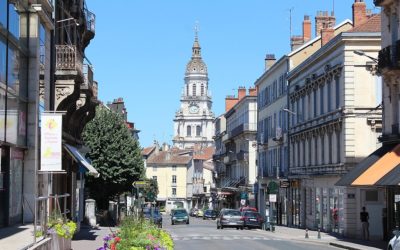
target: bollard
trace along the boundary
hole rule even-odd
[[[309,238],[308,231],[308,229],[306,227],[305,234],[305,238]]]
[[[318,233],[317,238],[320,239],[321,239],[320,229],[318,227]]]

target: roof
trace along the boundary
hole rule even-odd
[[[381,16],[380,14],[376,14],[376,15],[371,16],[367,21],[348,31],[349,32],[381,32]]]
[[[167,151],[162,151],[156,152],[150,155],[147,161],[147,164],[157,164],[170,165],[168,164],[184,165],[188,164],[192,159],[192,157],[188,152],[187,150],[169,150]]]
[[[195,146],[194,150],[194,154],[193,159],[196,160],[206,160],[211,159],[215,151],[215,147],[212,146],[204,148],[200,148],[197,146]]]
[[[152,147],[147,147],[143,149],[142,150],[141,152],[142,156],[147,156],[153,152],[156,147],[154,146],[150,146]]]

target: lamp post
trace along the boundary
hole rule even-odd
[[[357,55],[366,57],[372,60],[374,62],[366,62],[366,67],[371,73],[373,75],[379,74],[379,68],[377,66],[379,62],[379,60],[378,59],[368,55],[363,51],[361,50],[354,50],[353,53]]]

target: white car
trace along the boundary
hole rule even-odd
[[[393,237],[390,241],[388,245],[388,250],[400,250],[400,231],[394,230],[396,231],[393,231],[394,236]]]

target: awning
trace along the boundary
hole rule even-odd
[[[77,148],[68,144],[64,144],[64,147],[66,150],[76,162],[80,164],[84,167],[86,168],[90,175],[92,175],[97,178],[97,177],[101,176],[100,175],[97,171],[89,162],[86,158],[81,155]]]
[[[348,173],[341,178],[335,185],[338,186],[385,186],[400,185],[400,144],[394,144],[392,145],[385,145],[380,148],[363,160],[353,169]]]

